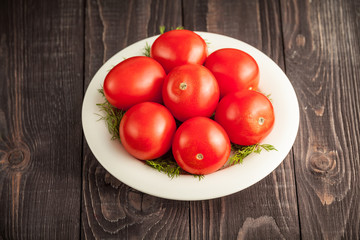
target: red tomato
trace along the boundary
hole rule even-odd
[[[275,119],[273,107],[268,98],[262,94],[258,92],[250,90],[243,90],[245,91],[227,94],[219,103],[215,115],[215,120],[222,126],[228,134],[231,141],[232,142],[239,145],[250,145],[258,143],[263,139],[271,132]]]
[[[231,92],[235,92],[247,89],[252,90],[256,90],[258,86],[259,82],[259,69],[257,64],[255,60],[248,54],[238,49],[224,48],[216,51],[209,55],[206,61],[205,66],[213,73],[219,84],[220,90],[221,98],[227,94]]]
[[[175,67],[189,63],[198,64],[203,64],[207,56],[208,51],[207,46],[204,40],[197,34],[191,31],[187,30],[173,30],[165,33],[159,36],[152,45],[150,53],[152,57],[160,63],[164,68],[168,72]]]
[[[192,117],[201,116],[210,117],[215,111],[219,98],[219,88],[216,80],[209,70],[202,65],[188,64],[173,69],[167,76],[164,81],[163,89],[162,93],[165,106],[169,109],[176,119],[180,121],[184,121]]]
[[[223,166],[228,159],[230,154],[231,148],[229,139],[224,129],[217,123],[209,118],[201,117],[197,117],[185,121],[178,129],[175,134],[172,147],[172,151],[175,159],[179,166],[186,171],[193,174],[208,174],[216,171]]]
[[[110,71],[105,78],[103,87],[106,99],[115,107],[117,108],[126,110],[137,103],[148,101],[161,103],[162,99],[161,92],[163,81],[166,75],[165,71],[160,64],[151,58],[143,56],[138,56],[129,58],[121,62],[112,69]]]
[[[119,131],[121,143],[128,152],[135,157],[141,160],[148,160],[157,158],[163,155],[171,148],[172,140],[176,130],[175,120],[169,111],[162,105],[152,102],[145,102],[136,105],[129,109],[124,115],[120,123]]]

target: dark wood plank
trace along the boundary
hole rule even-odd
[[[301,120],[298,140],[295,145],[294,156],[298,191],[301,232],[303,239],[360,239],[360,148],[359,106],[360,82],[360,64],[359,1],[287,1],[283,0],[281,4],[283,11],[284,41],[287,73],[296,88],[299,99]]]
[[[127,186],[116,179],[107,172],[94,157],[85,143],[83,170],[83,198],[82,221],[82,238],[87,239],[115,239],[189,239],[189,202],[172,201],[158,198],[137,191]],[[101,65],[115,53],[134,42],[159,33],[159,26],[164,24],[168,29],[181,25],[181,1],[105,1],[87,0],[86,31],[86,55],[85,66],[86,86]]]
[[[194,202],[190,203],[191,219],[191,238],[198,239],[295,239],[300,237],[297,207],[295,179],[293,169],[292,151],[276,170],[263,180],[251,187],[233,195],[209,201]],[[284,64],[280,9],[278,1],[222,1],[218,0],[200,1],[190,1],[184,1],[184,27],[193,29],[218,33],[233,37],[248,43],[263,51],[283,68]]]
[[[77,239],[80,234],[81,182],[81,157],[82,135],[80,115],[83,87],[83,1],[6,1],[0,1],[0,166],[0,239]]]

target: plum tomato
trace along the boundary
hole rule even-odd
[[[256,90],[258,86],[259,82],[259,68],[257,63],[254,58],[245,52],[237,49],[227,48],[223,48],[225,49],[220,49],[210,54],[206,60],[205,65],[213,74],[217,80],[220,88],[220,98],[231,92],[235,92],[246,89],[252,90]]]
[[[162,93],[164,104],[169,109],[176,119],[182,122],[190,118],[198,116],[210,117],[214,112],[219,100],[219,87],[216,80],[210,71],[201,65],[193,64],[187,64],[175,68],[168,74],[164,81]]]
[[[172,69],[177,66],[183,65],[189,63],[198,64],[202,65],[206,58],[208,53],[207,46],[205,42],[199,35],[192,31],[186,30],[173,30],[162,34],[155,40],[151,47],[150,56],[159,62],[164,68],[167,73]]]
[[[175,134],[172,146],[172,150],[175,160],[182,169],[192,174],[199,174],[197,175],[208,174],[214,172],[221,168],[225,164],[229,157],[231,149],[230,141],[224,129],[216,122],[206,117],[195,117],[184,122],[178,129]]]
[[[148,160],[157,158],[163,155],[170,150],[176,129],[175,120],[171,114],[163,105],[152,102],[145,102],[134,105],[124,115],[120,123],[119,129],[120,139],[122,144],[127,152],[128,152],[135,157],[141,160]]]
[[[121,109],[126,110],[135,104],[148,101],[162,103],[162,94],[161,92],[163,81],[166,75],[165,71],[161,65],[158,62],[151,58],[143,56],[138,56],[134,57],[131,57],[121,62],[111,69],[105,78],[103,88],[106,99],[115,107]]]
[[[261,93],[251,90],[246,90],[229,94],[220,100],[215,113],[215,120],[224,128],[232,142],[239,145],[250,145],[258,143],[266,137],[271,131],[273,127],[275,119],[273,107],[269,99]]]

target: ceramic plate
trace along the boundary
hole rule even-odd
[[[170,179],[167,175],[156,170],[129,155],[118,141],[112,141],[104,121],[99,121],[98,114],[102,114],[96,104],[104,102],[102,96],[97,92],[102,85],[105,77],[110,69],[124,59],[142,54],[146,43],[151,44],[158,36],[148,38],[135,43],[117,53],[100,68],[93,78],[87,90],[83,101],[82,116],[82,123],[85,136],[88,144],[95,157],[107,171],[122,182],[135,189],[148,194],[163,198],[178,200],[202,200],[222,197],[242,190],[258,182],[269,174],[282,162],[289,152],[295,140],[299,124],[299,112],[298,103],[295,92],[289,80],[280,68],[267,56],[253,47],[239,40],[222,35],[204,32],[196,32],[209,43],[209,53],[221,48],[237,48],[250,54],[258,63],[260,70],[260,81],[259,88],[263,93],[271,95],[275,113],[275,122],[273,130],[262,142],[275,146],[278,151],[267,152],[263,150],[260,154],[252,154],[245,158],[243,163],[220,170],[212,174],[207,175],[201,180],[190,175],[183,175]]]

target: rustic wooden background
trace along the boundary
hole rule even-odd
[[[0,0],[0,239],[239,239],[360,239],[360,106],[360,1],[312,0],[305,1],[285,0],[228,1],[214,0],[137,0],[131,1],[109,0],[57,0],[53,1],[21,0]],[[110,175],[93,156],[83,136],[81,121],[81,109],[84,93],[94,74],[104,62],[121,49],[141,39],[158,34],[160,24],[169,28],[182,25],[187,29],[224,34],[246,42],[261,50],[276,62],[288,76],[298,96],[300,111],[300,126],[297,139],[290,153],[276,170],[257,184],[236,194],[209,201],[171,201],[147,195],[126,186]]]

